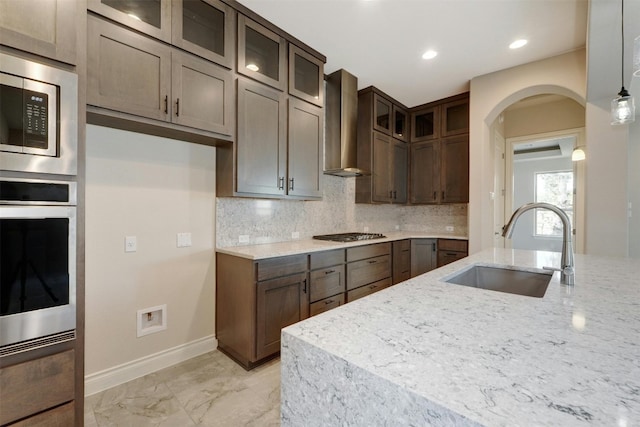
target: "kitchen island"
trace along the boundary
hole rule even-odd
[[[282,332],[282,426],[289,426],[395,426],[416,425],[550,426],[593,425],[632,426],[640,424],[640,260],[576,255],[576,286],[568,287],[559,283],[559,273],[555,273],[542,299],[450,284],[443,281],[461,269],[476,263],[516,266],[531,269],[559,265],[560,253],[490,249],[286,328]]]

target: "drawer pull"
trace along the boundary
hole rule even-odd
[[[334,302],[334,300],[328,300],[330,301],[325,301],[325,305],[326,305],[330,304]]]
[[[370,285],[369,288],[370,289],[372,290],[377,288],[379,286],[377,285]]]
[[[455,253],[447,252],[446,255],[449,256],[456,256],[459,254]]]
[[[336,272],[334,271],[336,270],[327,270],[329,271],[325,271],[325,275],[331,274]]]
[[[377,260],[372,260],[368,261],[369,264],[373,264],[377,263]]]
[[[303,292],[306,293],[307,293],[307,281],[305,278],[303,281]]]

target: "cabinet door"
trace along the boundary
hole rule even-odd
[[[324,106],[324,65],[322,61],[292,44],[289,44],[289,93],[297,97],[320,107]]]
[[[286,164],[286,110],[285,97],[283,93],[254,82],[238,79],[237,104],[237,132],[236,151],[237,177],[236,185],[237,192],[285,196]]]
[[[0,4],[0,39],[4,45],[72,64],[76,63],[76,23],[78,2],[72,1],[13,0],[2,0]]]
[[[172,108],[172,122],[183,125],[227,135],[233,135],[233,113],[232,80],[231,71],[191,55],[174,50],[172,54],[172,95],[173,99]]]
[[[314,302],[345,292],[345,269],[344,265],[338,265],[318,270],[315,270],[310,273],[310,301]]]
[[[171,43],[171,0],[87,0],[87,7],[88,9],[117,22],[153,37]]]
[[[168,110],[171,66],[171,48],[165,45],[92,16],[88,16],[88,45],[87,49],[88,59],[87,70],[88,74],[87,99],[88,104],[154,119],[169,120]]]
[[[408,280],[411,276],[411,245],[409,240],[393,241],[393,261],[392,270],[393,284],[396,284],[405,280]]]
[[[323,109],[292,98],[289,101],[288,130],[288,195],[297,197],[312,198],[322,198],[322,189],[321,185],[322,171],[323,118]]]
[[[414,277],[432,270],[436,268],[437,264],[437,254],[436,239],[411,239],[411,277]]]
[[[427,108],[416,111],[411,114],[411,142],[417,142],[435,139],[439,137],[440,117],[440,106],[435,106],[433,107]]]
[[[391,257],[387,255],[377,257],[349,263],[347,265],[347,290],[351,290],[367,284],[382,280],[391,277]]]
[[[469,199],[469,152],[468,135],[462,135],[460,136],[448,138],[441,141],[441,186],[442,190],[441,199],[442,203],[466,203]]]
[[[392,123],[392,103],[388,100],[375,93],[374,92],[373,101],[373,129],[387,135],[391,135]]]
[[[439,145],[437,141],[416,143],[411,145],[410,166],[410,202],[413,204],[425,204],[438,203],[440,194]]]
[[[377,132],[373,132],[372,166],[371,175],[372,183],[371,196],[371,200],[377,202],[390,202],[392,198],[391,179],[390,161],[392,150],[392,141],[391,137],[381,134]]]
[[[393,137],[401,140],[406,142],[409,141],[409,116],[406,110],[399,107],[394,104],[392,110],[393,124],[392,133]]]
[[[172,0],[172,44],[202,57],[215,62],[228,68],[232,68],[234,59],[234,22],[235,12],[231,7],[218,0]]]
[[[238,72],[261,82],[284,91],[287,83],[286,50],[286,43],[285,39],[243,15],[238,14],[238,63],[237,68]]]
[[[441,136],[445,137],[455,135],[467,133],[469,132],[469,101],[468,98],[442,104],[441,108],[442,114],[442,119]]]
[[[280,351],[280,341],[281,329],[309,317],[309,304],[307,276],[303,273],[257,283],[256,311],[257,315],[256,320],[257,333],[256,338],[256,359],[258,360]]]
[[[393,142],[393,152],[391,169],[393,182],[392,183],[393,192],[392,203],[403,204],[407,203],[407,185],[408,153],[408,147],[406,143],[400,142]]]

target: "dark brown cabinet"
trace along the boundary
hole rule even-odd
[[[408,145],[376,131],[370,133],[371,142],[366,145],[358,134],[358,168],[371,171],[371,175],[360,176],[356,178],[356,203],[390,203],[405,204],[407,200]]]
[[[345,303],[346,280],[345,273],[345,250],[328,251],[315,253],[311,253],[309,257],[310,261],[310,272],[309,276],[310,286],[310,317],[341,305]]]
[[[224,135],[233,135],[233,98],[232,79],[230,71],[202,59],[178,50],[95,17],[88,16],[88,70],[87,101],[89,105]]]
[[[324,106],[324,64],[321,60],[290,43],[289,46],[289,93],[294,96],[320,107]]]
[[[440,135],[440,108],[437,106],[431,106],[427,107],[419,107],[411,112],[411,142],[415,142],[426,141],[438,138]]]
[[[233,67],[235,47],[233,34],[235,11],[229,6],[218,0],[88,0],[87,6],[89,10],[150,36],[168,43],[229,68]]]
[[[437,239],[437,246],[438,253],[437,258],[437,268],[468,256],[468,240],[444,239]]]
[[[58,419],[62,421],[71,420],[69,424],[61,423],[56,425],[73,425],[74,415],[74,400],[75,388],[74,384],[75,358],[74,350],[68,350],[63,352],[10,366],[0,369],[0,424],[4,425],[34,414],[43,413],[23,420],[21,425],[38,425],[37,421]],[[58,406],[63,405],[65,409],[52,412],[47,411]]]
[[[407,110],[394,104],[393,106],[392,113],[393,120],[392,125],[392,136],[395,138],[405,142],[409,141],[409,115]]]
[[[2,44],[21,50],[70,64],[76,64],[76,24],[80,2],[70,1],[10,0],[3,1],[0,10],[0,39]]]
[[[411,204],[466,203],[469,197],[469,148],[468,125],[468,94],[451,98],[447,102],[427,104],[430,105],[412,112],[412,117],[414,124],[412,131],[412,141],[419,141],[411,143],[410,164],[410,194],[409,199]],[[427,136],[423,135],[416,137],[416,132],[420,133],[420,126],[431,128],[431,121],[423,118],[429,115],[434,117],[434,131]],[[416,120],[423,120],[422,124],[415,124]],[[443,112],[441,122],[437,117]]]
[[[308,263],[307,254],[295,255],[255,261],[248,259],[217,253],[216,258],[217,267],[216,288],[216,335],[220,349],[226,353],[247,369],[280,352],[280,330],[284,327],[309,317],[309,300]]]
[[[356,247],[347,249],[346,281],[347,295],[347,302],[349,302],[390,286],[392,282],[391,259],[391,243],[380,243],[369,245]]]
[[[400,282],[407,280],[412,277],[411,264],[411,249],[412,249],[410,240],[407,239],[393,242],[392,247],[393,258],[392,273],[393,283],[394,285]]]
[[[432,270],[437,267],[437,239],[411,239],[411,278]]]
[[[279,90],[239,77],[237,93],[237,118],[238,128],[236,144],[219,148],[217,157],[218,171],[217,189],[220,196],[238,196],[292,198],[308,200],[318,199],[322,197],[321,181],[322,177],[321,169],[324,120],[323,109],[293,98],[289,98],[287,107],[287,96]]]
[[[286,40],[279,35],[241,14],[238,14],[238,29],[237,42],[238,58],[237,69],[239,73],[280,90],[284,91],[288,82],[287,73]]]

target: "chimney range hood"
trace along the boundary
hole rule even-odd
[[[327,76],[325,95],[326,102],[325,155],[324,174],[346,177],[369,175],[369,171],[360,170],[357,166],[357,121],[358,111],[357,78],[343,69],[341,69]]]

